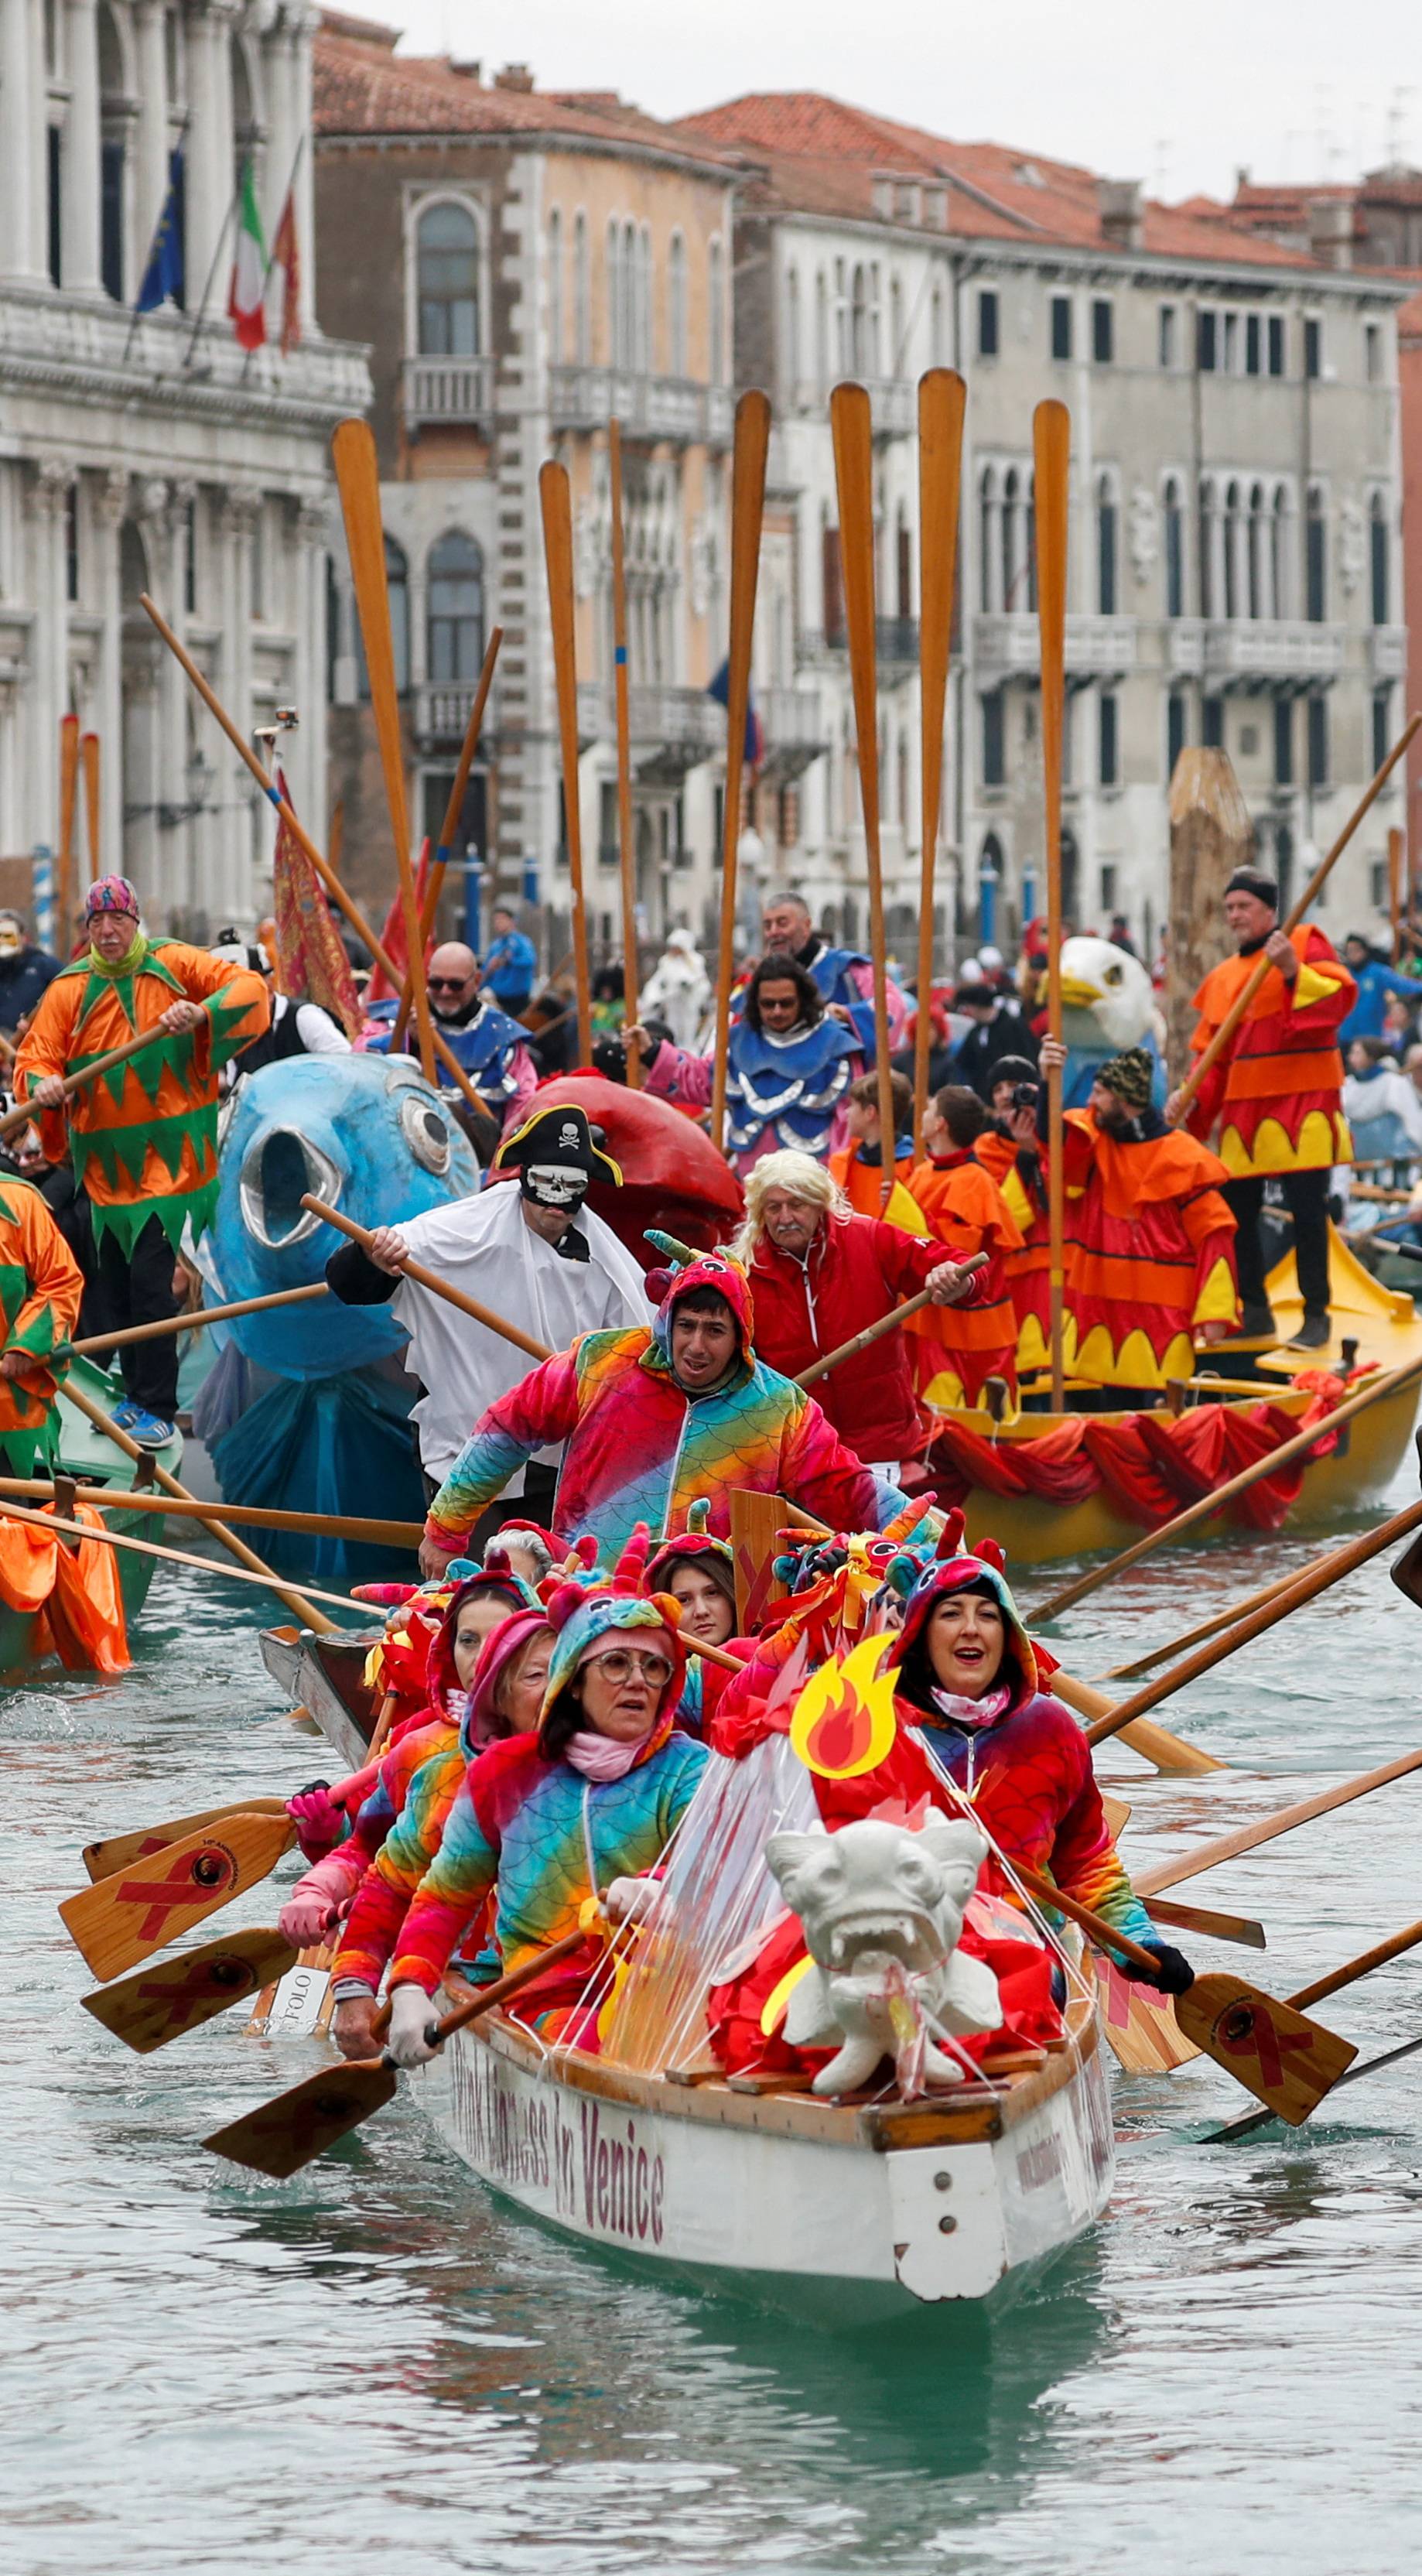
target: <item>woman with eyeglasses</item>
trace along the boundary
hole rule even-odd
[[[672,1729],[685,1665],[678,1604],[668,1595],[638,1593],[649,1540],[641,1524],[611,1581],[589,1590],[565,1583],[548,1606],[554,1641],[538,1730],[491,1747],[469,1773],[449,1813],[440,1850],[410,1904],[391,1969],[392,2018],[387,2046],[396,2063],[413,2067],[433,2054],[425,2039],[431,1999],[488,1892],[494,1892],[494,1936],[467,1973],[483,1984],[530,1959],[578,1927],[583,1905],[595,1896],[613,1922],[637,1915],[646,1902],[647,1882],[691,1799],[709,1756],[702,1742]],[[561,2033],[601,1951],[592,1937],[585,1949],[524,1991],[518,2014],[551,2036]]]

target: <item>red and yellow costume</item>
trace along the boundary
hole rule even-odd
[[[1150,1111],[1134,1124],[1148,1132],[1118,1139],[1099,1126],[1092,1111],[1068,1111],[1063,1125],[1063,1152],[1067,1204],[1065,1355],[1066,1365],[1103,1384],[1152,1387],[1193,1373],[1194,1327],[1213,1320],[1234,1325],[1239,1311],[1233,1245],[1236,1218],[1220,1192],[1230,1177],[1222,1160],[1188,1133],[1166,1129]]]
[[[1340,1100],[1344,1069],[1336,1032],[1355,1001],[1357,986],[1321,929],[1310,924],[1288,934],[1300,966],[1292,984],[1271,964],[1230,1045],[1204,1079],[1186,1121],[1193,1135],[1204,1140],[1219,1121],[1219,1152],[1230,1179],[1325,1168],[1351,1159],[1352,1143]],[[1211,971],[1193,997],[1200,1019],[1192,1040],[1194,1054],[1202,1054],[1259,962],[1257,953],[1231,956]]]
[[[1003,1250],[1003,1270],[1017,1326],[1016,1368],[1022,1374],[1048,1365],[1050,1342],[1050,1250],[1045,1173],[1034,1148],[1025,1149],[995,1128],[986,1130],[974,1143],[973,1155],[997,1186],[1020,1238],[1018,1248]],[[1034,1186],[1025,1182],[1019,1160],[1025,1151],[1030,1157],[1029,1168],[1039,1176]]]
[[[860,1145],[856,1141],[829,1154],[828,1167],[831,1176],[844,1191],[854,1212],[896,1225],[915,1235],[926,1232],[923,1214],[916,1203],[911,1189],[912,1153],[901,1153],[895,1161],[895,1179],[886,1204],[882,1199],[883,1165],[862,1161]]]
[[[128,1253],[150,1218],[157,1217],[176,1252],[188,1221],[199,1236],[210,1219],[217,1192],[217,1077],[222,1066],[267,1027],[270,1003],[259,975],[179,942],[141,942],[122,968],[106,968],[90,953],[61,970],[46,990],[16,1056],[15,1097],[22,1102],[46,1075],[70,1075],[149,1028],[154,1042],[130,1062],[86,1085],[62,1107],[34,1113],[43,1148],[51,1163],[72,1152],[75,1172],[92,1206],[96,1242],[111,1232]],[[180,999],[206,1005],[202,1024],[185,1033],[156,1030],[161,1014]]]
[[[1023,1236],[999,1186],[970,1147],[915,1165],[907,1184],[929,1231],[955,1262],[986,1252],[988,1265],[979,1276],[977,1300],[968,1307],[933,1307],[908,1320],[914,1334],[918,1391],[923,1401],[936,1410],[977,1403],[986,1377],[1001,1376],[1015,1395],[1017,1323],[1005,1268],[1006,1256],[1023,1249]]]

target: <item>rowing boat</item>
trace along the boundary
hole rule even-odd
[[[1000,2302],[1102,2214],[1111,2193],[1115,2154],[1107,2075],[1094,2007],[1080,1998],[1068,2008],[1066,2041],[1028,2065],[1003,2061],[990,2078],[928,2101],[817,2100],[794,2078],[760,2090],[762,2078],[645,2074],[570,2048],[551,2051],[534,2035],[498,2013],[460,2032],[413,2079],[415,2095],[449,2145],[484,2181],[542,2221],[640,2265],[842,2327],[902,2318],[919,2304]]]

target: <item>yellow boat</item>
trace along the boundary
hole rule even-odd
[[[1290,1381],[1304,1370],[1329,1369],[1340,1375],[1372,1363],[1385,1373],[1422,1359],[1422,1320],[1410,1296],[1386,1288],[1366,1271],[1330,1227],[1331,1334],[1327,1346],[1305,1354],[1276,1346],[1255,1350],[1263,1383],[1198,1375],[1189,1382],[1185,1402],[1248,1407],[1266,1396],[1282,1410],[1302,1417],[1313,1397]],[[963,1499],[969,1543],[988,1535],[999,1539],[1014,1564],[1041,1564],[1127,1546],[1143,1534],[1144,1523],[1125,1514],[1104,1486],[1079,1504],[1059,1505],[1039,1496],[1000,1496],[976,1486]],[[1399,1467],[1415,1422],[1421,1375],[1355,1416],[1332,1453],[1305,1466],[1301,1490],[1286,1519],[1290,1528],[1317,1526],[1383,1494]],[[999,1424],[981,1407],[956,1410],[950,1420],[1002,1449],[1037,1440],[1081,1415],[1033,1412]],[[1268,1290],[1282,1342],[1300,1327],[1303,1311],[1292,1251],[1269,1276]],[[1123,1426],[1133,1417],[1117,1412],[1108,1419]],[[1190,1535],[1214,1533],[1207,1520]]]

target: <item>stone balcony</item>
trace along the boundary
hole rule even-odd
[[[236,342],[230,321],[214,312],[195,326],[192,316],[164,308],[140,318],[105,297],[80,297],[8,282],[0,286],[0,376],[9,399],[30,392],[106,407],[125,403],[138,411],[263,427],[278,426],[328,433],[336,418],[368,412],[373,395],[363,349],[312,334],[285,357],[270,346],[249,354]]]
[[[864,382],[870,399],[872,435],[879,439],[913,434],[916,424],[917,393],[915,383],[908,378],[874,379],[855,379]],[[790,408],[795,415],[828,421],[830,387],[802,378],[793,385]]]
[[[1405,679],[1408,671],[1408,628],[1398,625],[1377,625],[1369,629],[1368,644],[1370,678],[1374,686]]]
[[[1068,614],[1065,623],[1065,667],[1069,683],[1121,677],[1135,668],[1137,656],[1137,621],[1126,617]],[[972,621],[977,684],[981,686],[1016,677],[1035,677],[1040,671],[1040,639],[1038,619],[1034,613],[980,614]]]
[[[626,435],[685,444],[729,445],[733,427],[734,397],[729,387],[711,386],[691,380],[629,373],[585,365],[558,365],[549,369],[549,407],[551,426],[556,430],[595,431],[616,417]]]
[[[650,783],[675,784],[693,768],[725,749],[725,710],[703,689],[675,686],[633,686],[629,688],[629,734],[632,764],[636,776]],[[615,743],[616,735],[614,692],[610,682],[580,682],[578,686],[578,732],[583,748],[598,742]]]
[[[423,683],[413,689],[407,700],[414,734],[421,750],[427,753],[443,749],[456,750],[461,746],[475,695],[474,680],[442,683]],[[492,745],[499,728],[499,691],[495,687],[486,706],[481,738],[486,748]]]
[[[765,745],[762,775],[783,784],[795,779],[828,748],[828,734],[817,692],[786,687],[772,687],[759,694],[755,702],[761,721]]]
[[[1203,673],[1206,684],[1227,690],[1261,690],[1282,684],[1300,687],[1336,679],[1343,667],[1345,635],[1343,626],[1314,621],[1238,620],[1208,624],[1204,628]]]
[[[402,408],[406,431],[417,434],[423,427],[461,427],[488,437],[492,432],[494,413],[494,362],[492,357],[420,357],[405,360],[402,370]]]

